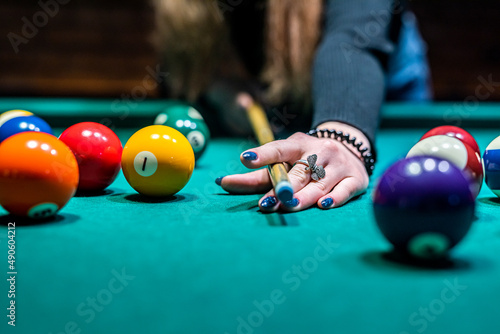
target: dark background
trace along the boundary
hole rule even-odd
[[[109,0],[105,1],[89,0],[71,0],[66,4],[60,5],[57,13],[24,44],[19,44],[19,53],[15,52],[7,37],[10,32],[21,35],[25,16],[31,23],[41,8],[38,1],[4,0],[0,5],[0,96],[57,96],[116,97],[130,93],[136,86],[141,86],[143,80],[149,73],[147,68],[154,68],[158,62],[149,40],[153,25],[152,11],[147,0]],[[435,96],[435,100],[450,101],[463,100],[475,95],[476,88],[481,85],[480,77],[487,78],[500,82],[500,1],[496,0],[412,0],[411,5],[419,20],[422,33],[428,44]],[[500,87],[496,87],[487,101],[500,101]],[[150,97],[158,96],[156,90],[152,89],[147,91]],[[42,0],[44,4],[55,0]]]

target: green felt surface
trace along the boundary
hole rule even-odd
[[[15,109],[22,109],[29,110],[46,119],[56,126],[63,126],[64,122],[78,121],[90,119],[105,124],[112,124],[116,126],[138,126],[137,122],[150,121],[169,104],[172,100],[156,99],[135,99],[125,95],[120,98],[114,99],[60,98],[5,97],[0,99],[0,112]],[[412,104],[396,102],[386,103],[381,110],[382,127],[398,127],[433,126],[441,124],[451,124],[461,126],[498,127],[500,123],[500,104],[496,103],[479,102],[474,97],[463,101]]]
[[[485,185],[477,201],[476,219],[468,236],[453,251],[450,266],[429,268],[397,262],[389,256],[390,247],[376,228],[371,205],[371,195],[377,179],[390,164],[402,157],[427,129],[383,129],[378,136],[379,162],[368,193],[338,209],[326,211],[315,208],[292,214],[262,214],[257,207],[258,195],[233,196],[225,194],[214,182],[215,177],[245,171],[238,158],[241,151],[253,146],[253,142],[243,139],[214,139],[198,164],[189,183],[173,200],[165,202],[144,201],[126,182],[122,173],[106,192],[95,196],[74,197],[53,222],[16,227],[16,264],[18,273],[16,284],[16,328],[7,325],[7,281],[0,283],[0,304],[3,310],[0,333],[347,333],[497,333],[500,326],[497,304],[500,299],[500,203]],[[482,149],[500,133],[500,129],[470,129]],[[6,228],[2,227],[0,234],[0,255],[2,272],[7,273],[7,247]],[[124,143],[135,129],[117,131]],[[4,224],[9,219],[2,215]]]

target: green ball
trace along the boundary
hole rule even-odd
[[[154,121],[154,125],[165,125],[174,128],[183,134],[189,141],[193,149],[195,155],[195,159],[198,160],[204,152],[210,139],[210,132],[200,112],[190,105],[182,102],[171,102],[160,114],[159,113]]]

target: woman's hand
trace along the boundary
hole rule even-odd
[[[245,166],[252,169],[257,169],[278,162],[285,162],[292,166],[289,172],[289,179],[294,190],[294,199],[286,203],[280,203],[275,194],[268,172],[266,168],[247,173],[226,176],[219,180],[223,189],[234,194],[243,194],[267,192],[259,201],[259,207],[264,211],[276,211],[280,209],[287,211],[300,211],[316,204],[321,208],[326,209],[341,206],[354,197],[364,192],[368,186],[369,178],[363,163],[356,151],[336,140],[328,138],[316,138],[303,133],[296,133],[284,140],[278,140],[246,151],[241,154],[240,159]],[[312,179],[310,170],[305,170],[306,166],[301,163],[294,164],[298,160],[306,160],[312,153],[317,155],[316,165],[322,165],[326,173],[325,177],[316,181]],[[321,129],[331,127],[349,133],[354,133],[358,130],[342,123],[330,122],[317,127]],[[356,137],[367,139],[360,132]],[[362,143],[369,143],[366,139]]]

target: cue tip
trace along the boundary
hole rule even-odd
[[[279,201],[283,203],[289,201],[293,199],[293,189],[289,181],[283,181],[278,184],[275,189],[276,195]]]

